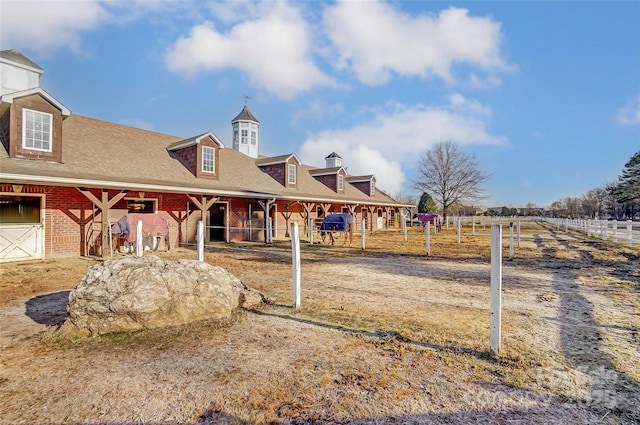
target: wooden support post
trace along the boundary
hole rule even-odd
[[[201,212],[201,219],[203,222],[203,226],[205,230],[208,226],[207,227],[208,220],[207,213],[213,204],[219,201],[220,197],[213,197],[209,199],[204,195],[201,196],[201,200],[198,200],[195,196],[187,195],[188,197],[196,206]],[[209,232],[203,232],[203,240],[209,241]]]
[[[298,309],[301,303],[301,270],[300,249],[298,224],[294,222],[291,226],[292,261],[293,285],[293,308]]]
[[[100,210],[102,219],[101,232],[101,256],[106,258],[109,254],[110,232],[108,218],[108,213],[111,207],[121,200],[129,192],[126,190],[117,194],[111,199],[109,199],[109,194],[107,189],[102,189],[101,195],[101,199],[99,199],[88,190],[83,188],[76,188]]]
[[[490,349],[492,355],[498,355],[500,350],[501,342],[501,297],[502,275],[502,227],[498,224],[492,225],[491,240],[491,309],[490,332]]]

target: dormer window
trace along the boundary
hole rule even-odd
[[[215,148],[207,146],[202,146],[202,171],[209,173],[215,173]]]
[[[296,184],[296,165],[294,164],[288,164],[288,183],[294,185]]]
[[[23,123],[22,140],[23,148],[51,152],[52,150],[52,121],[53,119],[51,114],[30,110],[25,108],[23,111]]]
[[[338,191],[341,192],[344,190],[344,175],[340,174],[338,174],[338,178],[337,187]]]

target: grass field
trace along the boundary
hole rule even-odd
[[[246,284],[265,293],[272,303],[254,311],[241,311],[225,322],[202,321],[181,327],[72,340],[60,339],[54,328],[64,317],[65,297],[95,260],[77,258],[0,266],[0,317],[6,325],[0,333],[0,423],[91,423],[116,424],[249,423],[341,424],[374,423],[526,423],[543,424],[588,423],[627,424],[640,422],[640,260],[632,248],[586,239],[532,222],[523,222],[521,242],[513,259],[503,262],[502,348],[497,357],[489,354],[490,261],[489,229],[464,229],[460,245],[452,229],[431,236],[431,257],[425,256],[425,235],[417,228],[408,229],[407,242],[400,231],[381,231],[366,235],[366,250],[362,252],[357,234],[352,247],[301,244],[302,308],[293,310],[290,242],[283,240],[268,246],[260,244],[220,244],[208,248],[204,261],[225,267]],[[168,259],[195,258],[194,250],[179,249],[157,255]],[[508,231],[506,227],[503,252],[508,256]]]

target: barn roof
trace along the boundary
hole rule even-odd
[[[261,170],[254,159],[230,148],[220,147],[219,152],[218,180],[198,178],[184,166],[169,148],[192,142],[210,133],[190,138],[179,137],[103,121],[78,115],[70,115],[63,123],[63,150],[61,163],[10,158],[4,145],[0,144],[0,178],[4,181],[61,185],[172,192],[258,198],[273,198],[317,202],[339,202],[361,204],[402,205],[378,190],[374,196],[368,196],[349,184],[345,185],[344,193],[337,193],[317,180],[312,176],[331,170],[299,165],[295,187],[286,187]]]

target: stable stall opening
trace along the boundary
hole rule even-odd
[[[42,259],[44,251],[44,227],[42,223],[44,199],[44,195],[28,194],[13,194],[1,193],[0,198],[0,262],[36,259]]]

